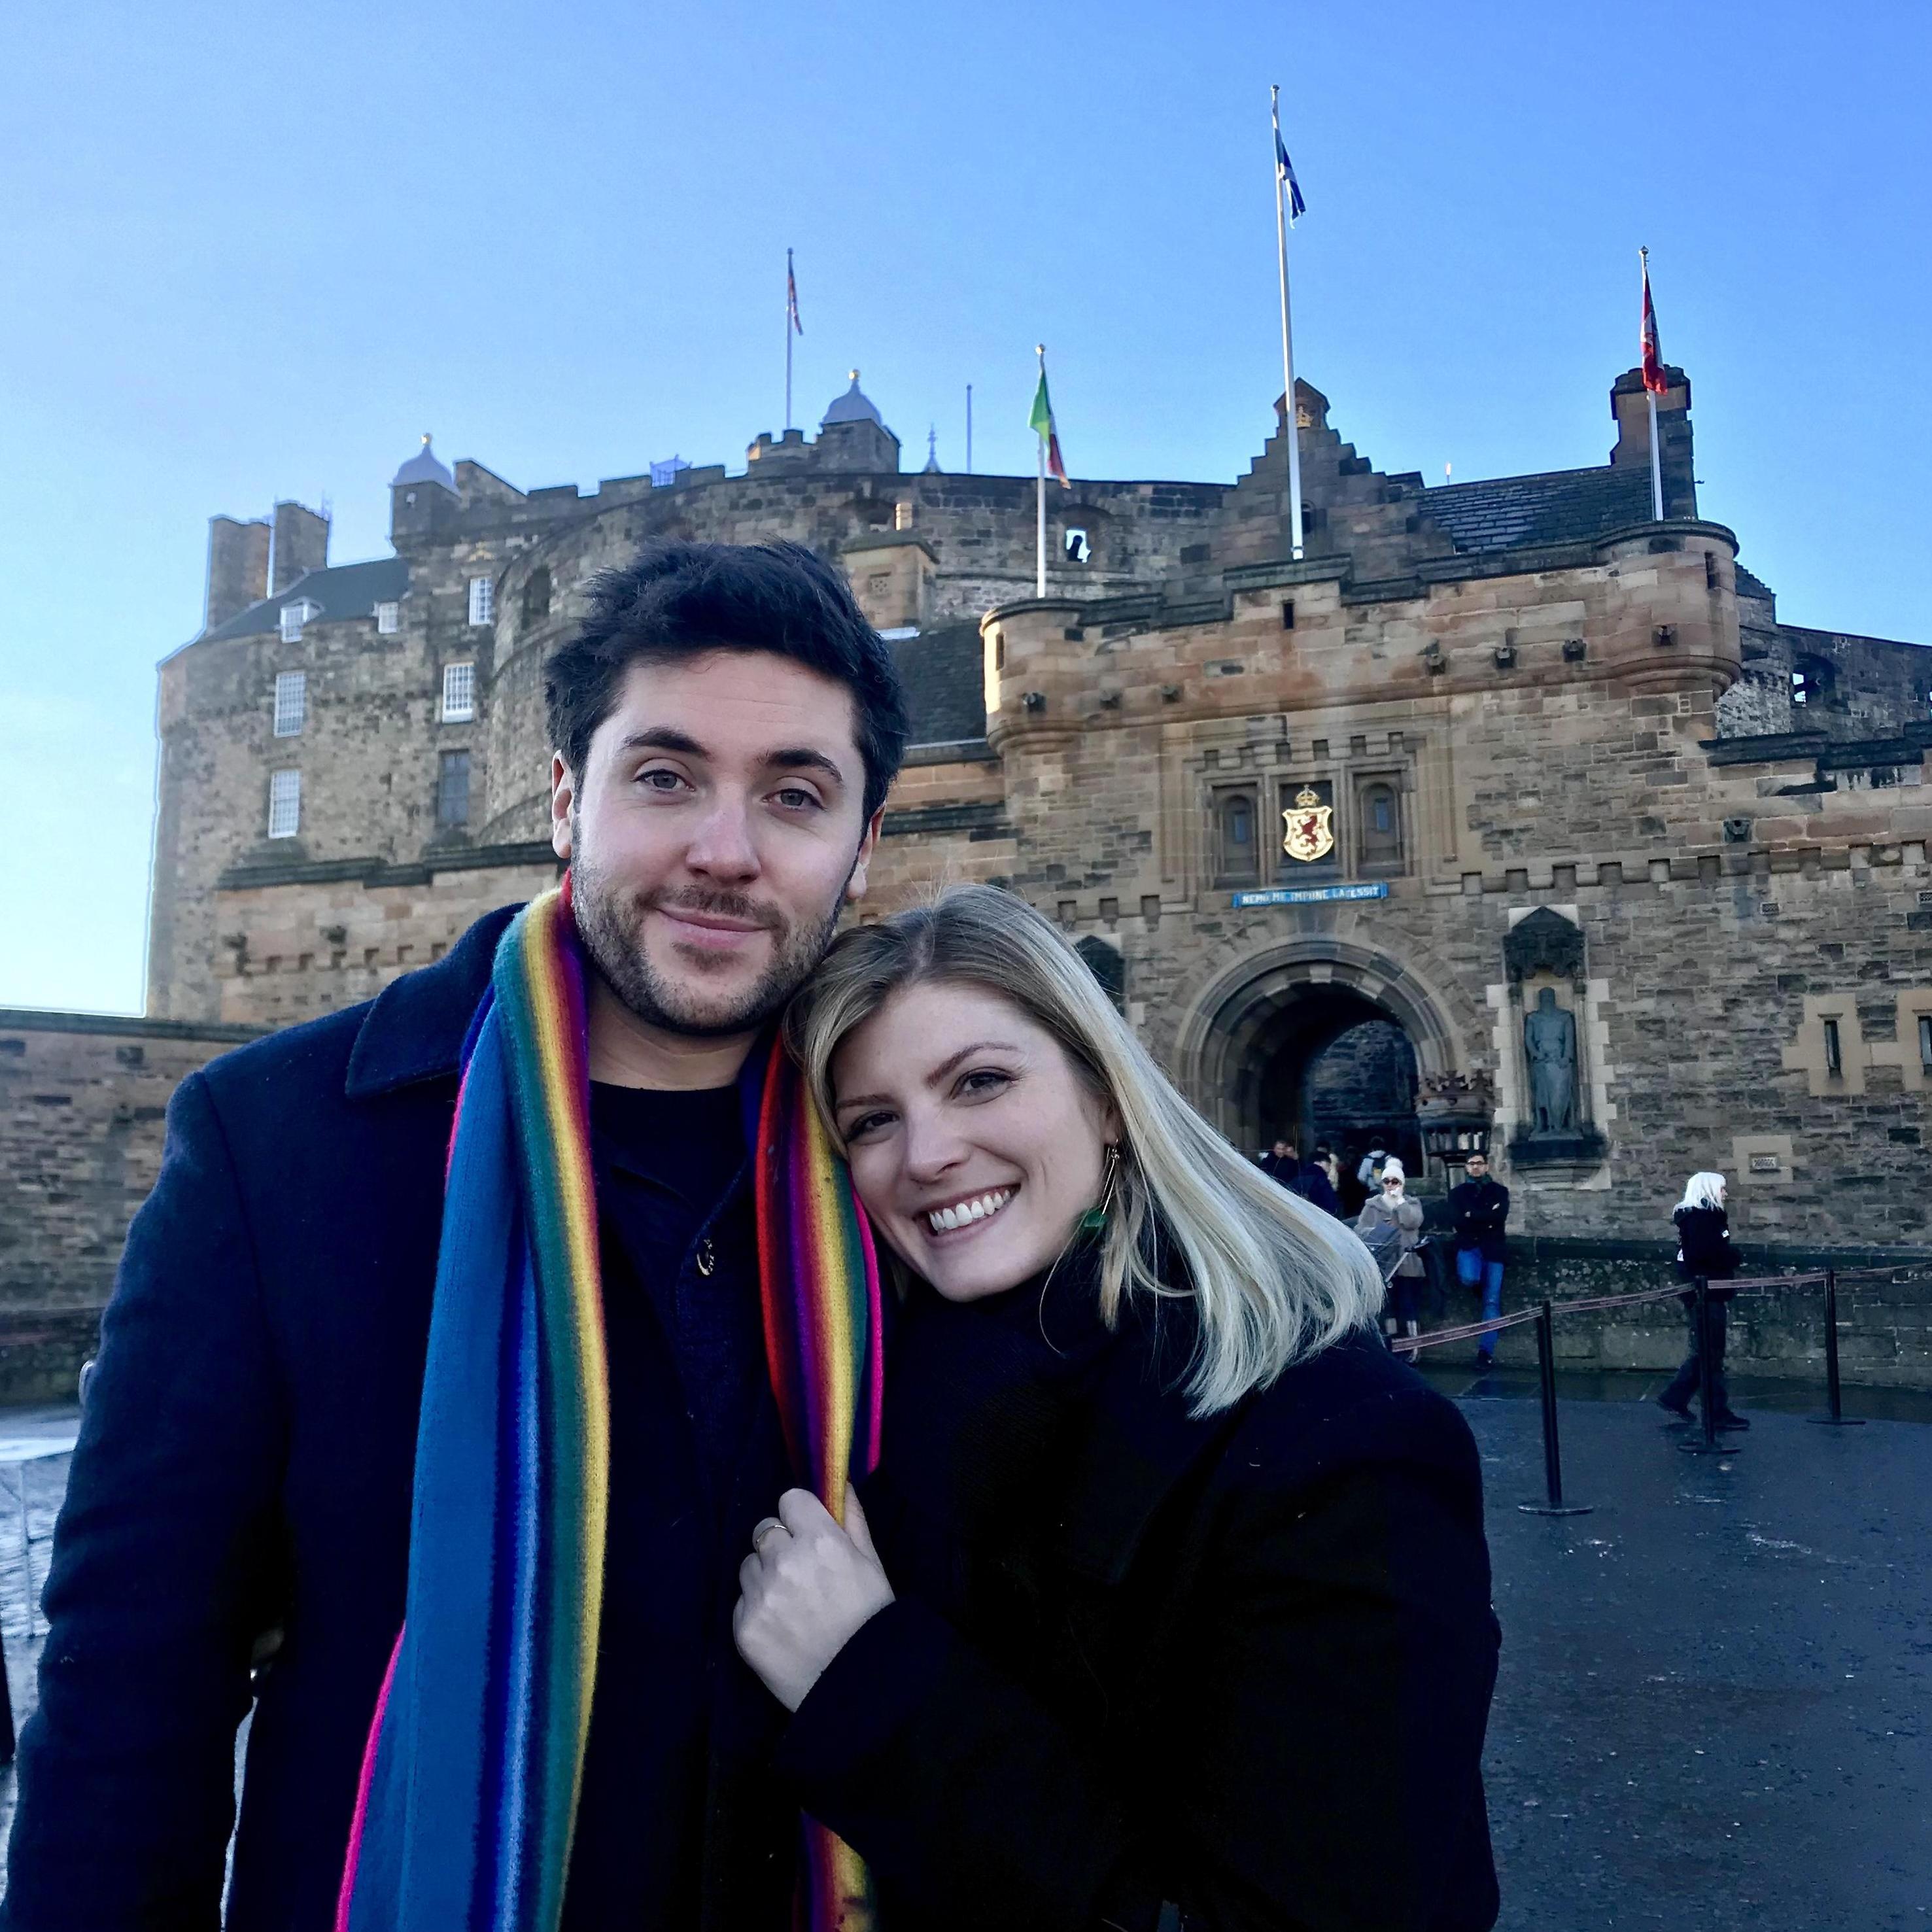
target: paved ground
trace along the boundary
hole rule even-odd
[[[1883,1419],[1842,1432],[1807,1424],[1815,1391],[1740,1384],[1736,1395],[1757,1422],[1736,1454],[1712,1459],[1678,1453],[1684,1434],[1647,1404],[1661,1378],[1565,1378],[1562,1414],[1566,1493],[1594,1512],[1559,1520],[1520,1514],[1515,1504],[1542,1496],[1542,1455],[1532,1378],[1431,1370],[1471,1418],[1484,1455],[1504,1660],[1490,1738],[1487,1782],[1504,1900],[1500,1932],[1580,1932],[1660,1926],[1707,1932],[1879,1932],[1932,1925],[1932,1436],[1924,1420]],[[29,1708],[32,1660],[19,1526],[20,1468],[0,1466],[0,1619],[17,1714]],[[25,1465],[32,1576],[40,1585],[65,1459]],[[1932,1397],[1852,1390],[1852,1413],[1932,1419]],[[56,1436],[70,1415],[17,1412],[0,1416],[0,1454],[18,1436]],[[12,1773],[0,1774],[0,1832],[10,1822]]]
[[[1735,1932],[1878,1932],[1932,1924],[1932,1436],[1922,1423],[1882,1420],[1841,1431],[1806,1423],[1816,1393],[1784,1388],[1776,1413],[1737,1389],[1756,1425],[1733,1455],[1711,1458],[1678,1453],[1685,1435],[1646,1402],[1661,1378],[1600,1378],[1607,1400],[1564,1402],[1561,1411],[1566,1498],[1596,1505],[1590,1515],[1555,1520],[1517,1510],[1544,1491],[1537,1404],[1492,1396],[1468,1376],[1442,1379],[1460,1399],[1483,1448],[1504,1657],[1487,1754],[1491,1816],[1504,1898],[1502,1932],[1661,1926]],[[1852,1392],[1850,1408],[1932,1406]]]

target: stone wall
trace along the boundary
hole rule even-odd
[[[374,616],[310,622],[292,644],[274,630],[196,641],[166,659],[160,671],[159,801],[150,926],[148,1012],[172,1018],[307,1010],[295,998],[236,1000],[231,954],[242,938],[255,961],[266,956],[244,922],[261,909],[230,896],[285,886],[294,908],[274,935],[277,957],[326,956],[307,925],[376,926],[401,916],[386,890],[395,868],[433,872],[459,911],[472,904],[458,873],[547,838],[548,740],[543,715],[542,662],[580,616],[590,578],[654,538],[749,542],[788,538],[849,560],[855,577],[869,584],[884,542],[898,538],[920,563],[909,604],[878,614],[921,626],[977,617],[990,603],[1029,593],[1034,583],[1034,484],[1026,478],[855,473],[814,462],[808,460],[728,478],[722,466],[682,470],[670,488],[620,478],[584,496],[572,487],[523,493],[475,463],[458,464],[454,493],[433,484],[397,491],[392,534],[409,572],[395,632],[380,634]],[[1083,596],[1116,592],[1172,574],[1227,494],[1220,484],[1090,482],[1054,495],[1049,524],[1050,580]],[[442,754],[468,754],[470,808],[466,824],[439,825],[436,798]],[[301,772],[301,826],[294,838],[266,836],[270,774]],[[299,735],[272,735],[276,674],[304,672],[308,712]],[[476,667],[473,716],[446,723],[440,704],[444,668],[460,662]],[[471,622],[470,582],[481,576],[494,586],[490,621]],[[361,997],[356,962],[370,946],[350,943],[350,980],[332,982],[331,999]],[[1087,561],[1068,562],[1063,538],[1076,526],[1088,534]],[[358,912],[350,879],[364,879],[376,897]],[[320,868],[334,868],[326,898],[314,893]]]
[[[179,1082],[230,1046],[254,1036],[253,1029],[180,1024],[105,1016],[0,1010],[0,1400],[71,1400],[78,1364],[94,1347],[99,1312],[107,1300],[128,1224],[159,1172],[166,1103]]]
[[[1605,1138],[1600,1157],[1532,1172],[1502,1162],[1526,1234],[1613,1238],[1654,1222],[1698,1167],[1732,1174],[1736,1221],[1750,1238],[1911,1245],[1932,1239],[1932,1198],[1923,1190],[1918,1016],[1932,1010],[1932,805],[1922,786],[1822,790],[1810,764],[1718,755],[1714,706],[1740,666],[1730,534],[1712,525],[1670,525],[1599,544],[1590,556],[1427,584],[1401,597],[1354,597],[1344,571],[1318,562],[1278,568],[1276,584],[1250,592],[1237,578],[1220,610],[1190,623],[1156,612],[1112,628],[1078,606],[1031,603],[991,613],[986,626],[1000,662],[992,727],[1019,856],[1015,886],[1074,932],[1106,938],[1124,952],[1130,1013],[1193,1096],[1244,1146],[1261,1130],[1236,1104],[1234,1052],[1249,1007],[1279,1000],[1298,975],[1353,987],[1404,1025],[1425,1073],[1485,1072],[1498,1087],[1498,1141],[1527,1118],[1520,998],[1504,968],[1505,941],[1516,922],[1547,908],[1581,933],[1581,968],[1552,988],[1576,1021],[1585,1120]],[[1389,776],[1402,798],[1405,853],[1365,902],[1239,907],[1216,877],[1210,836],[1220,791],[1250,787],[1268,824],[1283,791],[1325,784],[1342,813],[1359,774]],[[1292,886],[1312,876],[1282,860],[1256,884]],[[1292,631],[1279,614],[1288,585],[1296,605]]]

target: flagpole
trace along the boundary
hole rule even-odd
[[[973,470],[972,434],[973,427],[973,385],[968,382],[966,386],[966,430],[965,447],[966,454],[965,468],[966,473],[971,474]]]
[[[1295,404],[1288,272],[1287,226],[1282,172],[1278,158],[1282,150],[1279,117],[1279,86],[1271,87],[1272,119],[1275,146],[1274,169],[1280,274],[1280,316],[1284,374],[1284,418],[1287,447],[1292,558],[1300,561],[1304,554],[1303,523],[1297,410]]]
[[[1043,600],[1047,595],[1046,482],[1047,441],[1045,434],[1037,435],[1038,458],[1036,490],[1036,597]],[[1040,375],[1044,379],[1044,345],[1036,345]]]
[[[1648,411],[1654,520],[1662,521],[1664,515],[1660,470],[1656,393],[1646,380],[1645,386]],[[1647,246],[1640,250],[1643,291],[1647,306],[1650,302],[1647,272]],[[1660,365],[1660,350],[1658,358]]]
[[[788,248],[786,312],[784,325],[786,350],[784,429],[788,431],[792,425],[793,398],[793,357],[794,310],[792,290],[795,285],[794,279],[794,250]]]

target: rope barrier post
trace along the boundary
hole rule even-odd
[[[1526,1503],[1518,1505],[1522,1512],[1548,1516],[1566,1516],[1590,1513],[1592,1506],[1566,1504],[1563,1499],[1553,1348],[1553,1317],[1551,1301],[1543,1299],[1536,1320],[1546,1499],[1544,1504]]]
[[[1838,1336],[1837,1271],[1828,1267],[1825,1274],[1825,1348],[1828,1414],[1823,1417],[1812,1417],[1807,1419],[1815,1424],[1837,1426],[1862,1426],[1863,1418],[1846,1418],[1843,1413]]]

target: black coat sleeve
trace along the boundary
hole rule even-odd
[[[835,1660],[794,1718],[780,1755],[807,1808],[852,1843],[919,1928],[1000,1925],[1016,1932],[1075,1932],[1104,1924],[1151,1929],[1164,1900],[1214,1932],[1414,1932],[1437,1927],[1445,1893],[1480,1901],[1461,1926],[1490,1924],[1496,1897],[1485,1852],[1475,1872],[1464,1863],[1482,1826],[1479,1761],[1497,1653],[1473,1443],[1430,1422],[1444,1438],[1440,1460],[1362,1458],[1292,1488],[1251,1482],[1214,1532],[1216,1559],[1200,1574],[1163,1650],[1144,1748],[1105,1762],[925,1605],[901,1599],[866,1625]]]
[[[217,1926],[232,1816],[236,1728],[248,1708],[250,1642],[268,1616],[272,1514],[282,1457],[283,1421],[252,1246],[227,1144],[205,1077],[194,1075],[176,1094],[157,1186],[133,1222],[104,1332],[54,1544],[38,1709],[24,1730],[19,1759],[19,1800],[0,1925],[7,1932],[200,1932]]]

